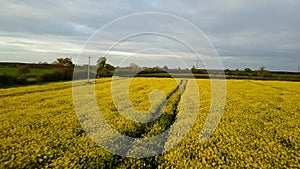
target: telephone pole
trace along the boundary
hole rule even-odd
[[[88,62],[88,72],[87,79],[88,77],[88,82],[89,84],[90,76],[90,59],[93,57],[88,56],[89,61]]]

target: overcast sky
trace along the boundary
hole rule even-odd
[[[249,67],[255,70],[264,65],[268,70],[280,70],[297,71],[300,60],[300,0],[250,0],[246,1],[238,0],[232,0],[214,1],[210,0],[192,1],[161,1],[157,0],[145,1],[136,0],[126,1],[96,1],[80,0],[66,1],[54,0],[50,1],[30,0],[13,1],[0,0],[0,61],[23,62],[37,62],[42,61],[52,62],[59,57],[72,57],[74,61],[83,64],[87,63],[87,55],[92,56],[92,63],[95,63],[96,59],[102,56],[106,56],[112,65],[124,65],[134,62],[142,66],[168,65],[170,67],[196,66],[197,59],[200,67],[213,65],[208,62],[215,62],[217,55],[213,48],[214,47],[219,55],[224,67],[232,69]],[[159,12],[163,14],[142,14],[129,17],[123,16],[142,12]]]

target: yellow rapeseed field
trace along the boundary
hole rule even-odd
[[[226,104],[222,118],[214,133],[204,142],[199,142],[199,137],[212,102],[210,80],[196,80],[199,88],[200,99],[192,95],[196,90],[190,83],[194,80],[188,79],[148,78],[134,78],[131,82],[129,90],[130,103],[136,110],[154,113],[163,105],[160,117],[148,123],[140,123],[127,119],[119,113],[119,109],[114,103],[112,95],[110,78],[96,79],[95,88],[95,94],[100,111],[107,122],[120,133],[131,137],[144,138],[149,138],[169,129],[178,119],[191,120],[184,115],[188,108],[199,102],[200,107],[196,121],[192,129],[185,138],[169,151],[152,157],[138,159],[118,156],[98,146],[88,135],[81,125],[84,115],[78,118],[74,108],[72,93],[72,82],[51,83],[42,85],[0,89],[0,168],[300,168],[300,121],[300,82],[237,80],[226,80],[227,88]],[[157,100],[149,101],[149,94],[156,89],[162,90],[167,99],[165,101],[157,94]],[[130,111],[125,102],[118,107],[124,111]],[[189,105],[183,106],[181,101],[182,97],[189,99]],[[157,145],[164,147],[177,137],[165,136],[170,139],[163,145]],[[128,152],[124,152],[130,155],[130,149],[142,149],[146,147],[132,147],[128,145]],[[116,93],[121,96],[129,93],[120,89]],[[81,85],[88,85],[83,83],[73,87],[80,89]]]

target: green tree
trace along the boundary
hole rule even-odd
[[[251,76],[252,72],[253,71],[249,68],[245,68],[244,71],[245,75],[250,76]]]
[[[191,72],[194,74],[198,73],[198,72],[194,65],[193,65],[191,69]]]
[[[69,58],[57,58],[57,60],[52,63],[55,65],[56,65],[56,76],[58,76],[58,79],[61,80],[72,80],[74,69],[74,64],[73,64],[71,59]]]
[[[105,66],[107,59],[104,57],[100,57],[97,61],[97,73],[96,77],[102,77],[105,75],[105,71],[104,68],[105,70]]]
[[[266,70],[265,71],[265,66],[264,66],[260,67],[261,68],[257,71],[257,75],[261,77],[268,77],[272,76],[271,72]]]
[[[239,76],[240,72],[238,68],[234,71],[234,75],[236,76]]]
[[[52,63],[59,66],[72,66],[73,64],[70,58],[57,58],[57,60]]]
[[[249,68],[246,68],[243,70],[247,73],[251,73],[253,71]]]
[[[104,57],[100,57],[97,61],[98,70],[99,69],[103,69],[106,63],[107,59]]]
[[[17,75],[24,75],[30,72],[29,65],[21,65],[23,66],[19,66],[17,69]]]
[[[106,63],[107,59],[104,57],[100,57],[97,61],[97,73],[96,77],[109,77],[113,76],[115,68],[115,67],[111,65]]]
[[[233,75],[232,71],[230,69],[226,69],[224,70],[225,74],[226,75]]]

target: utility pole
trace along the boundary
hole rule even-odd
[[[198,69],[198,60],[196,60],[196,69]]]
[[[88,66],[88,72],[87,79],[88,77],[88,82],[89,84],[90,74],[90,59],[93,58],[89,56],[88,59],[89,59]]]

